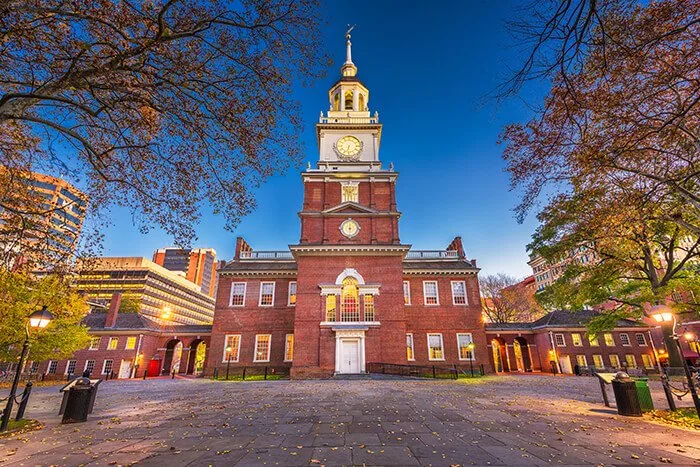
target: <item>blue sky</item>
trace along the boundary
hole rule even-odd
[[[346,23],[358,25],[353,32],[353,59],[358,68],[358,75],[370,90],[370,111],[377,110],[384,125],[380,158],[387,167],[391,161],[400,174],[397,187],[401,240],[417,249],[444,249],[454,236],[461,235],[468,257],[477,259],[483,275],[503,272],[519,277],[530,274],[525,247],[537,223],[531,215],[522,226],[515,221],[512,210],[519,197],[510,190],[497,138],[505,123],[528,120],[532,113],[519,97],[500,105],[483,98],[507,76],[508,69],[522,60],[507,31],[504,21],[514,18],[523,4],[485,1],[422,2],[376,1],[327,1],[323,7],[328,22],[320,39],[335,61],[325,79],[295,91],[301,103],[305,126],[301,142],[307,155],[302,167],[271,179],[256,191],[258,210],[244,219],[234,234],[223,229],[223,219],[207,214],[197,229],[199,239],[194,246],[213,247],[221,259],[232,258],[236,236],[243,235],[256,250],[283,249],[299,240],[299,212],[302,202],[301,169],[318,159],[314,128],[320,110],[328,110],[327,90],[339,76],[344,56],[344,33]],[[113,209],[113,226],[105,232],[104,255],[150,257],[154,249],[172,244],[172,239],[156,228],[144,236],[134,225],[129,212]],[[543,84],[528,87],[521,97],[529,103],[537,103],[546,88]]]

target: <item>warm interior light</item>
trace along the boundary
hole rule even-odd
[[[53,316],[48,310],[46,306],[43,306],[43,308],[32,313],[29,317],[29,322],[31,327],[36,328],[45,328],[50,322],[53,318]]]
[[[171,308],[167,306],[163,308],[163,310],[161,316],[162,319],[169,319],[171,315]]]
[[[688,332],[684,333],[684,338],[689,341],[691,341],[695,339],[695,335],[691,332]]]
[[[225,348],[227,349],[225,349],[227,353],[230,353],[232,349],[232,348],[230,345]]]
[[[662,317],[661,314],[655,314],[651,316],[658,322],[660,322],[662,321]]]

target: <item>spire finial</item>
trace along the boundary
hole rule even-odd
[[[355,25],[352,25],[348,24],[345,36],[346,40],[346,64],[353,64],[352,60],[351,45],[352,47],[351,40],[351,34],[350,34],[355,27]]]

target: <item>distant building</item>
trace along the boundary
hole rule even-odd
[[[155,250],[153,257],[153,262],[171,271],[179,273],[188,280],[200,286],[202,291],[210,296],[214,297],[215,293],[216,273],[217,268],[216,251],[211,248],[183,249],[172,247]]]
[[[585,265],[599,261],[599,258],[594,249],[589,246],[583,245],[573,249],[553,263],[548,262],[545,258],[539,255],[535,254],[530,255],[530,261],[527,262],[532,268],[536,291],[540,292],[546,287],[554,283],[564,272],[566,268],[570,263],[575,262]]]
[[[23,178],[20,183],[27,184],[13,189],[17,194],[14,198],[9,194],[9,202],[14,204],[22,214],[0,209],[0,229],[3,241],[2,247],[3,253],[12,258],[15,265],[31,262],[42,267],[71,260],[77,246],[87,207],[87,196],[82,192],[64,180],[50,176],[32,172],[28,178]]]
[[[141,314],[159,323],[180,324],[211,324],[213,320],[214,306],[214,298],[202,292],[198,286],[185,278],[154,263],[145,258],[135,257],[102,257],[83,261],[77,269],[76,289],[86,294],[86,298],[90,301],[101,300],[108,303],[114,293],[123,293],[123,307],[133,306]]]

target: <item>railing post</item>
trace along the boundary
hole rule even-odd
[[[435,380],[436,376],[436,370],[434,365],[432,367],[432,371],[433,377]]]
[[[245,380],[246,374],[246,367],[243,367],[242,380]]]
[[[484,364],[482,364],[484,363],[480,364],[480,375],[482,376],[486,375],[485,374]]]
[[[29,397],[32,389],[33,384],[30,380],[26,385],[22,395],[22,398],[20,402],[15,420],[17,421],[21,420],[24,416],[25,411],[28,404]]]
[[[265,366],[264,371],[264,380],[268,379],[267,378],[268,368],[269,367]]]

